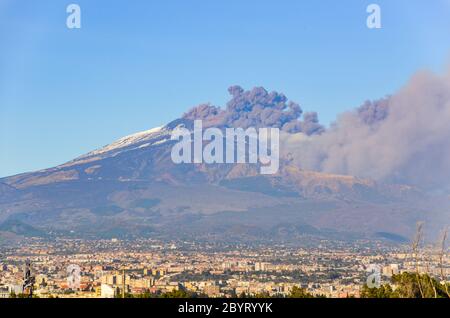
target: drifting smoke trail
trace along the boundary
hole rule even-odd
[[[183,116],[187,119],[202,119],[205,127],[277,127],[282,130],[280,152],[284,155],[288,155],[301,169],[330,173],[350,175],[374,179],[380,181],[409,184],[428,189],[444,189],[450,186],[450,69],[447,74],[439,75],[429,72],[421,72],[415,75],[404,88],[395,94],[380,100],[366,103],[355,110],[341,114],[333,125],[327,130],[318,123],[317,113],[304,113],[298,104],[290,101],[282,94],[275,92],[268,93],[264,88],[257,88],[247,91],[238,86],[230,87],[229,91],[232,97],[225,109],[206,104],[194,108]]]
[[[329,130],[319,135],[310,136],[300,133],[283,135],[281,150],[292,154],[295,163],[303,169],[365,177],[377,180],[410,184],[429,189],[441,189],[450,186],[450,71],[441,76],[428,72],[421,72],[415,75],[405,87],[391,97],[375,102],[368,102],[355,111],[342,114]]]

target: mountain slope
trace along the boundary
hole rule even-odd
[[[111,144],[57,167],[0,179],[0,224],[11,224],[11,220],[22,223],[21,229],[33,228],[35,233],[42,231],[59,235],[72,235],[88,237],[134,236],[183,237],[247,240],[264,239],[296,239],[305,235],[343,238],[370,237],[377,234],[411,236],[416,221],[425,220],[431,225],[438,225],[448,214],[442,214],[430,198],[409,186],[378,184],[374,181],[348,176],[333,175],[301,170],[291,164],[287,158],[282,158],[279,172],[274,175],[258,175],[256,165],[246,164],[184,164],[176,165],[171,161],[170,152],[174,142],[170,140],[171,131],[180,124],[190,127],[192,120],[181,119],[162,127],[125,137]],[[441,199],[439,209],[448,209],[448,202]]]

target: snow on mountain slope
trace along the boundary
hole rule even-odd
[[[125,150],[140,148],[147,146],[151,146],[152,142],[144,143],[152,140],[159,143],[167,139],[160,139],[165,136],[168,136],[169,132],[164,128],[166,127],[162,126],[123,137],[114,142],[96,150],[92,151],[73,160],[73,162],[82,161],[85,159],[98,156],[102,157],[107,154],[113,156]]]

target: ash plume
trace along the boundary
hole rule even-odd
[[[303,114],[301,107],[296,103],[288,100],[285,95],[275,92],[267,92],[263,87],[257,87],[247,91],[239,86],[232,86],[228,90],[232,97],[224,109],[208,104],[202,104],[192,109],[182,117],[186,119],[202,119],[204,127],[212,126],[225,127],[239,127],[244,128],[253,127],[257,128],[266,127],[275,127],[289,133],[303,133],[307,135],[313,135],[323,133],[324,127],[320,124],[316,113],[307,113]]]
[[[321,134],[308,136],[302,133],[283,134],[281,150],[292,155],[296,164],[302,169],[364,177],[382,181],[403,183],[434,190],[448,188],[450,184],[450,71],[443,75],[439,75],[425,71],[416,74],[400,91],[379,101],[367,102],[356,110],[342,114],[332,126]]]

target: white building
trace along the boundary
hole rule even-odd
[[[115,289],[111,286],[107,284],[102,284],[101,287],[101,298],[114,298],[115,296]]]

